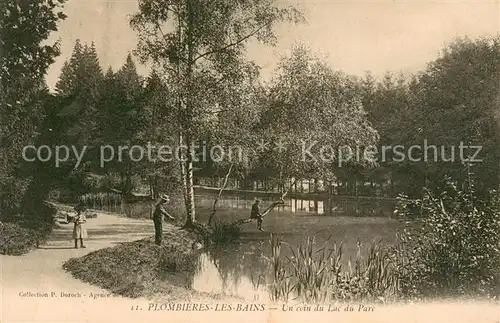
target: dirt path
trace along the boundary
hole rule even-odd
[[[1,256],[2,270],[3,295],[13,295],[26,291],[36,292],[61,291],[89,291],[105,292],[75,279],[62,269],[63,262],[73,257],[80,257],[92,251],[113,246],[120,243],[139,239],[150,236],[153,229],[152,224],[148,221],[129,219],[108,214],[99,214],[97,218],[89,219],[87,224],[89,239],[85,242],[87,249],[75,249],[72,237],[72,224],[62,224],[60,229],[55,229],[47,243],[39,248],[25,255],[17,257],[9,256]]]
[[[169,311],[165,304],[152,302],[145,299],[131,299],[115,297],[107,297],[106,291],[75,279],[62,269],[63,262],[72,257],[80,257],[94,250],[113,246],[120,243],[152,236],[153,228],[151,221],[129,219],[101,213],[96,219],[88,219],[89,238],[86,249],[74,249],[71,237],[72,226],[67,224],[55,230],[50,241],[39,249],[20,257],[0,256],[0,322],[184,322],[205,322],[209,321],[230,322],[303,322],[307,321],[322,322],[444,322],[479,322],[498,323],[500,319],[498,304],[484,303],[407,305],[401,306],[377,307],[371,312],[358,311],[359,304],[353,304],[354,312],[313,312],[282,311],[283,305],[264,304],[266,311],[236,311],[237,305],[232,304],[232,310],[215,310],[213,304],[208,312],[193,310],[193,305],[199,301],[190,301],[191,311]],[[203,304],[218,303],[219,309],[224,301],[211,300],[198,300]],[[174,229],[167,224],[165,230]]]
[[[62,269],[62,264],[67,260],[73,257],[80,257],[92,251],[151,236],[154,231],[152,221],[130,219],[109,214],[99,213],[97,218],[88,219],[87,225],[89,238],[85,243],[86,249],[75,249],[72,237],[72,224],[62,224],[60,229],[55,229],[47,243],[39,248],[23,256],[0,256],[0,274],[1,292],[0,317],[8,321],[22,321],[26,322],[39,321],[39,318],[47,317],[48,321],[77,321],[88,317],[87,306],[109,305],[109,298],[103,303],[102,298],[94,299],[94,294],[108,295],[107,291],[75,279]],[[112,298],[118,303],[126,303],[129,310],[131,305],[130,300]],[[49,297],[37,296],[37,293],[50,295]],[[68,297],[75,293],[80,293],[75,297]],[[166,230],[170,229],[171,225],[165,225]],[[136,300],[141,303],[148,300]],[[34,295],[25,295],[29,293]]]

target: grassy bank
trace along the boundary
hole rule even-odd
[[[17,256],[25,254],[43,244],[48,238],[54,226],[52,218],[59,211],[52,203],[46,203],[38,208],[39,214],[28,216],[15,215],[4,217],[0,223],[0,254]]]
[[[188,289],[195,270],[197,255],[192,250],[192,245],[196,238],[195,234],[176,228],[164,232],[162,246],[155,245],[152,238],[147,238],[92,252],[82,257],[69,259],[62,267],[76,278],[108,290],[114,294],[133,298],[142,297],[153,298],[158,295],[168,295],[168,299],[189,299],[193,292]]]
[[[34,229],[27,227],[22,223],[11,222],[8,222],[0,224],[0,254],[17,256],[25,254],[34,249],[45,240],[50,233],[50,229],[40,230]]]

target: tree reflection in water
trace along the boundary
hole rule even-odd
[[[241,297],[247,300],[261,300],[268,297],[266,282],[270,277],[269,259],[266,255],[267,251],[270,247],[269,242],[261,242],[253,243],[241,243],[214,247],[200,254],[199,261],[199,270],[195,273],[192,286],[193,289],[204,292],[212,292]]]

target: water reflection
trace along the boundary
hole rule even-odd
[[[222,294],[230,296],[236,296],[251,301],[259,301],[268,300],[268,294],[265,287],[265,278],[254,268],[252,264],[248,264],[249,275],[242,274],[244,267],[240,264],[233,266],[219,262],[222,259],[229,259],[225,256],[217,260],[213,253],[205,252],[199,255],[199,263],[198,270],[195,274],[191,288],[201,292]],[[256,270],[256,274],[251,272]]]
[[[99,209],[110,212],[119,213],[132,218],[150,218],[155,206],[156,201],[141,201],[143,202],[125,203],[105,206]],[[286,213],[306,213],[320,215],[325,213],[324,201],[313,200],[291,199],[285,199],[285,203],[274,208],[275,211]],[[225,209],[233,209],[248,210],[248,214],[256,198],[252,196],[229,195],[227,196],[222,196],[218,203],[218,208]],[[208,194],[198,194],[195,198],[196,206],[201,207],[212,208],[214,202],[215,196]],[[259,197],[261,200],[261,209],[264,209],[276,201],[274,197]]]
[[[372,241],[383,238],[386,243],[392,243],[396,229],[400,228],[398,223],[386,218],[367,217],[363,218],[355,217],[317,216],[280,216],[275,214],[270,216],[267,220],[265,233],[258,232],[254,227],[244,228],[240,243],[210,249],[199,255],[199,263],[197,270],[189,275],[183,283],[194,289],[202,292],[223,294],[241,297],[250,301],[254,300],[267,301],[269,297],[267,286],[273,279],[269,258],[271,254],[269,236],[271,232],[282,235],[289,245],[294,246],[305,236],[315,236],[318,246],[328,243],[330,248],[332,243],[344,241],[344,250],[343,266],[346,266],[350,257],[355,257],[357,251],[356,247],[358,238],[366,249]],[[287,212],[299,214],[323,214],[326,207],[322,201],[294,199],[290,198],[285,201],[285,205],[274,208],[278,212]],[[112,206],[106,210],[121,213],[133,218],[149,218],[156,202],[154,201]],[[239,212],[228,212],[230,217],[234,214],[249,214],[254,196],[228,195],[223,196],[218,205],[219,209],[239,209],[245,211]],[[197,194],[196,206],[212,208],[215,196],[208,194]],[[266,197],[262,196],[262,209],[275,201],[276,197]],[[291,254],[290,248],[286,247],[281,250],[283,259]],[[348,212],[347,206],[339,203],[339,208],[342,206],[344,214]],[[373,204],[366,203],[366,208],[373,208]]]
[[[288,198],[284,200],[284,205],[280,205],[275,208],[276,211],[281,212],[289,212],[293,213],[302,212],[321,215],[325,213],[324,201],[318,200],[308,200]],[[224,208],[229,208],[250,210],[255,200],[255,196],[235,195],[224,195],[218,202],[218,206]],[[208,194],[203,194],[196,197],[197,201],[196,202],[199,206],[211,207],[213,204],[215,196]],[[265,208],[276,201],[276,197],[260,197],[262,208]]]
[[[248,300],[266,300],[268,296],[266,284],[270,277],[269,259],[265,254],[268,243],[263,241],[253,243],[246,243],[232,244],[224,247],[210,249],[201,254],[199,260],[199,269],[195,276],[193,283],[192,288],[199,291],[223,293],[229,295],[238,296]]]
[[[309,195],[305,199],[289,197],[285,198],[284,204],[278,206],[273,210],[283,213],[292,213],[314,215],[347,216],[379,216],[388,217],[392,216],[396,204],[396,200],[388,198],[369,197],[359,196],[346,196],[336,195],[329,198],[322,197],[318,195]],[[261,205],[264,208],[276,201],[280,197],[276,194],[268,195],[246,192],[228,192],[223,193],[218,203],[219,207],[228,208],[250,210],[255,198],[258,197],[262,201]],[[196,204],[202,206],[211,207],[218,191],[198,191],[195,200]]]

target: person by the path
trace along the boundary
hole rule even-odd
[[[157,245],[161,245],[163,231],[162,229],[162,225],[165,218],[166,217],[170,220],[175,220],[175,218],[168,213],[165,208],[165,204],[169,202],[170,200],[169,196],[165,195],[163,195],[160,199],[160,200],[157,204],[155,210],[153,214],[153,218],[155,229],[155,242]]]
[[[88,234],[85,226],[86,222],[86,218],[85,213],[86,209],[85,208],[82,204],[78,204],[75,208],[75,210],[77,214],[73,220],[74,224],[73,234],[73,238],[75,243],[75,248],[78,248],[78,240],[80,240],[80,247],[82,248],[86,248],[83,243],[83,239],[84,239],[88,238]]]
[[[260,200],[258,199],[257,198],[252,206],[250,218],[253,219],[257,219],[257,222],[258,230],[263,231],[262,226],[263,218],[260,212],[259,208]]]

